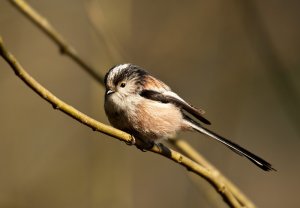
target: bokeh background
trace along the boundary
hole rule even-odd
[[[206,116],[213,124],[211,128],[270,161],[279,172],[265,173],[247,160],[236,155],[222,145],[199,134],[187,133],[179,135],[187,140],[245,192],[258,207],[297,207],[300,203],[299,195],[300,155],[299,151],[300,119],[299,113],[300,67],[300,2],[291,0],[263,1],[217,0],[209,1],[89,0],[49,1],[27,0],[30,4],[48,19],[79,52],[83,58],[102,74],[115,64],[129,62],[140,65],[169,84],[175,91],[195,106],[200,106],[206,110]],[[89,208],[100,207],[175,207],[228,207],[206,182],[190,174],[180,166],[153,153],[145,153],[109,137],[93,131],[54,109],[20,81],[4,61],[0,61],[0,207],[22,208],[49,207],[85,207]],[[37,28],[7,1],[0,1],[0,33],[8,47],[28,71],[41,83],[60,98],[85,113],[108,124],[103,108],[104,89],[71,60],[58,52],[58,48]]]

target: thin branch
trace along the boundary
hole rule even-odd
[[[70,45],[67,42],[56,30],[47,20],[47,19],[42,16],[29,5],[26,1],[22,0],[10,0],[11,3],[28,18],[36,25],[51,39],[57,44],[59,48],[62,53],[68,56],[78,64],[90,75],[97,81],[104,86],[103,80],[103,76],[101,75],[97,72],[90,66],[80,57],[75,49]]]
[[[0,36],[0,54],[4,59],[11,67],[17,76],[28,86],[33,90],[42,98],[48,102],[56,109],[57,109],[92,129],[113,137],[129,144],[134,144],[135,140],[132,136],[124,132],[104,124],[93,119],[77,110],[73,107],[67,104],[58,98],[40,84],[30,75],[26,71],[11,53],[7,50],[3,44],[2,38]],[[229,190],[224,183],[209,170],[198,164],[187,157],[169,148],[160,144],[161,145],[154,146],[149,151],[159,154],[167,158],[176,162],[185,167],[190,171],[202,177],[210,183],[220,194],[223,198],[226,203],[232,207],[240,207],[239,203]]]
[[[169,141],[174,147],[193,160],[206,168],[212,172],[215,176],[220,178],[226,185],[228,188],[240,203],[243,206],[249,208],[255,208],[255,206],[247,196],[240,190],[227,178],[219,172],[217,168],[216,168],[209,162],[198,152],[187,142],[181,139],[177,139],[179,140],[171,140]]]

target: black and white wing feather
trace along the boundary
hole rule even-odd
[[[212,124],[207,119],[203,117],[204,111],[205,110],[199,109],[198,109],[189,104],[181,98],[176,94],[171,91],[158,92],[153,90],[143,90],[140,94],[141,96],[146,98],[164,103],[171,103],[177,106],[188,113],[192,115],[200,121],[206,124]]]

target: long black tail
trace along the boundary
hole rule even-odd
[[[201,126],[200,125],[193,122],[190,122],[192,128],[199,132],[204,134],[222,143],[238,154],[247,158],[256,165],[265,171],[269,171],[273,170],[276,171],[272,166],[272,165],[263,159],[250,152],[242,147],[223,137],[217,134],[212,131]]]

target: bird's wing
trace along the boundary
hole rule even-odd
[[[189,104],[181,98],[175,93],[171,91],[167,90],[160,92],[152,90],[144,89],[146,90],[141,91],[140,95],[145,98],[152,100],[157,101],[164,103],[171,103],[177,106],[188,113],[189,113],[199,120],[200,121],[206,124],[211,124],[207,119],[202,116],[204,114],[204,110],[200,109],[198,109]]]

